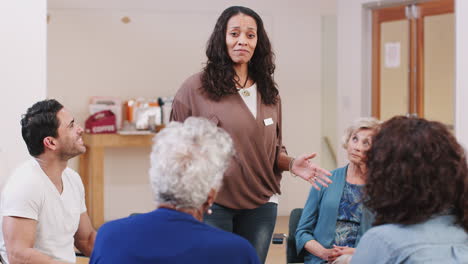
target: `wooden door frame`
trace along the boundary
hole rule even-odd
[[[416,70],[416,76],[412,74],[409,75],[409,98],[410,102],[408,111],[411,113],[417,113],[419,117],[424,117],[424,24],[424,17],[449,13],[454,13],[454,0],[435,0],[416,4],[419,8],[419,19],[410,19],[409,57],[410,61],[409,70],[411,71]],[[405,8],[407,4],[400,6],[396,6],[372,10],[372,86],[371,90],[372,94],[371,112],[373,117],[380,118],[380,98],[381,90],[380,83],[381,79],[380,72],[380,66],[381,60],[380,55],[381,23],[406,19]],[[418,33],[415,41],[412,36],[415,28]],[[412,52],[417,44],[417,53]]]
[[[416,95],[417,101],[416,112],[420,117],[424,117],[424,47],[424,18],[427,16],[439,15],[443,14],[454,13],[454,0],[439,0],[437,1],[427,2],[419,4],[420,10],[420,17],[416,20],[417,26],[417,34],[418,32],[417,41],[418,48],[417,61],[417,78]]]
[[[372,90],[371,88],[372,96],[372,108],[371,112],[373,117],[380,118],[380,97],[381,91],[380,82],[381,78],[380,73],[380,66],[381,60],[380,56],[381,52],[381,29],[380,25],[384,22],[394,21],[406,19],[405,12],[405,6],[398,6],[394,7],[390,7],[381,9],[373,10],[372,13]]]

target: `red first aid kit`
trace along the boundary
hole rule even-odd
[[[105,110],[95,113],[88,118],[85,123],[85,129],[86,133],[96,134],[111,133],[116,133],[117,129],[116,128],[116,117],[114,113],[109,110]]]

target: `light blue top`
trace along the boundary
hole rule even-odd
[[[296,231],[296,245],[298,254],[304,253],[305,264],[323,263],[323,260],[305,251],[304,246],[309,240],[315,240],[326,248],[331,248],[335,238],[335,233],[337,224],[339,204],[342,196],[346,178],[347,166],[333,170],[330,178],[333,182],[328,188],[323,187],[318,191],[312,187],[307,200],[303,212]],[[356,240],[357,243],[364,232],[370,228],[373,221],[373,216],[369,211],[363,208],[360,225],[360,231]]]
[[[468,263],[468,234],[459,226],[454,225],[454,216],[450,215],[444,215],[435,217],[423,223],[412,225],[404,225],[388,224],[375,227],[369,230],[362,238],[351,261],[352,264],[397,264],[401,263],[410,264],[463,264]]]

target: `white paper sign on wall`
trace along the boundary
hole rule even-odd
[[[388,68],[396,68],[400,67],[400,57],[401,55],[400,42],[388,42],[386,43],[385,44],[385,67]]]

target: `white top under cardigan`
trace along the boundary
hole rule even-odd
[[[247,106],[252,114],[256,119],[257,115],[257,88],[255,83],[251,86],[246,88],[238,89],[238,92],[244,102]],[[279,202],[279,195],[277,194],[273,194],[270,198],[268,202],[270,202],[278,204]],[[250,95],[245,97],[244,93],[248,92],[246,93]]]

